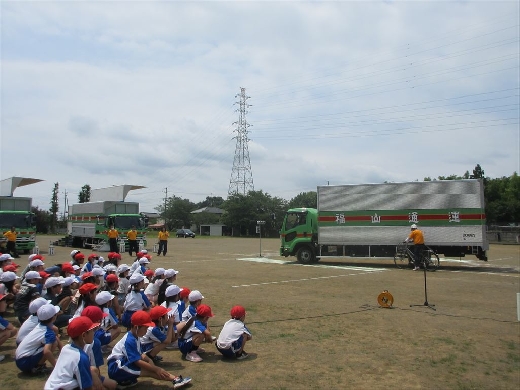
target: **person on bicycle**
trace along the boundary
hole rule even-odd
[[[418,229],[416,224],[411,224],[411,232],[407,239],[403,242],[409,242],[413,241],[414,246],[413,247],[414,262],[415,268],[414,266],[414,271],[419,270],[421,254],[425,249],[424,240],[424,236],[422,231]]]

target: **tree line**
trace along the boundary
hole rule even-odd
[[[237,193],[229,196],[225,199],[221,197],[209,196],[203,201],[195,203],[175,195],[167,198],[164,203],[155,208],[165,222],[168,230],[204,224],[223,224],[233,230],[233,234],[237,236],[256,236],[257,221],[265,221],[261,231],[268,237],[277,237],[286,209],[297,207],[317,207],[317,196],[316,191],[301,192],[289,200],[273,196],[260,190],[250,192],[246,195]],[[439,176],[435,178],[425,177],[422,181],[443,180],[474,179],[483,179],[486,217],[488,225],[507,225],[520,223],[520,179],[515,171],[510,177],[492,178],[486,177],[484,171],[478,163],[470,174],[468,170],[462,175]],[[51,206],[49,210],[41,210],[37,207],[32,207],[36,217],[37,231],[43,233],[53,232],[56,227],[66,225],[66,221],[58,220],[58,183],[56,183],[51,198]],[[79,193],[78,203],[89,202],[91,188],[87,183]],[[225,211],[222,215],[206,212],[192,214],[192,211],[208,207],[216,207]]]

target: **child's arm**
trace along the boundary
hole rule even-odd
[[[211,343],[212,341],[212,337],[211,332],[207,327],[202,334],[204,335],[205,341]]]
[[[159,367],[145,361],[150,359],[145,355],[144,354],[143,359],[142,359],[135,362],[135,364],[143,370],[147,370],[147,371],[155,373],[160,378],[165,380],[170,378],[170,374],[163,369]]]

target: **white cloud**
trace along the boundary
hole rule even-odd
[[[519,170],[518,93],[519,82],[518,3],[508,2],[131,2],[53,2],[1,2],[2,28],[1,177],[22,176],[43,178],[45,182],[18,189],[16,195],[34,197],[36,203],[47,209],[54,181],[74,199],[85,182],[96,188],[119,184],[147,185],[128,199],[141,201],[146,211],[161,203],[165,191],[198,202],[211,194],[226,197],[235,148],[236,95],[243,86],[249,96],[250,156],[255,188],[287,199],[323,184],[421,180],[425,177],[463,173],[479,163],[490,177],[508,176]]]

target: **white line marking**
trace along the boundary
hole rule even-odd
[[[302,264],[295,262],[289,262],[281,260],[271,259],[263,257],[259,258],[238,258],[235,260],[244,261],[256,262],[260,263],[273,264],[289,265],[305,267],[309,267],[331,269],[338,269],[349,270],[362,271],[368,273],[385,271],[385,268],[373,268],[350,266],[344,266],[312,264]]]
[[[318,280],[335,278],[353,276],[366,275],[369,273],[360,273],[356,274],[348,274],[328,276],[308,278],[299,279],[291,280],[275,281],[259,283],[248,284],[238,285],[230,286],[234,288],[245,287],[249,287],[266,285],[284,283],[302,282],[305,281]]]

